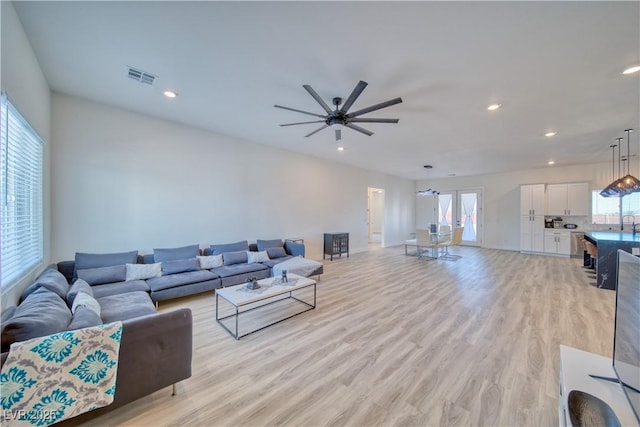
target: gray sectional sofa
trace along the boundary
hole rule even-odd
[[[88,284],[83,280],[77,280],[70,286],[65,277],[52,264],[22,294],[19,305],[5,310],[2,316],[1,344],[2,348],[1,363],[5,364],[11,344],[66,331],[95,326],[116,321],[122,321],[122,331],[114,399],[111,404],[68,420],[69,422],[94,417],[185,379],[191,377],[192,345],[192,315],[190,309],[181,309],[158,314],[148,293],[138,289],[141,283],[130,283],[121,287],[117,293],[117,286],[95,287]],[[98,262],[100,257],[89,257],[79,262]],[[114,261],[107,256],[101,261],[109,263]]]
[[[173,248],[155,248],[152,254],[141,255],[136,251],[108,254],[98,254],[76,253],[75,261],[65,261],[58,263],[58,268],[71,283],[77,278],[82,278],[90,284],[97,296],[104,297],[123,290],[148,292],[152,300],[157,303],[166,300],[213,290],[217,288],[245,283],[252,278],[263,279],[271,276],[274,265],[297,256],[305,257],[305,244],[296,242],[273,239],[250,244],[246,240],[231,243],[213,244],[203,250],[197,244]],[[323,268],[319,267],[312,275],[323,274]]]

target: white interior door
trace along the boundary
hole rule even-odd
[[[439,210],[438,219],[440,225],[450,225],[452,229],[460,226],[464,227],[463,235],[461,244],[473,246],[481,246],[482,242],[482,189],[473,189],[471,190],[464,190],[442,191],[438,197]]]
[[[384,218],[384,189],[370,188],[368,190],[368,219],[369,243],[383,243]]]

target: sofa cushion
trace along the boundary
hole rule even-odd
[[[244,250],[243,251],[227,252],[223,253],[223,261],[224,265],[230,265],[243,263],[247,263],[248,259],[247,252],[248,251]]]
[[[287,254],[284,248],[285,247],[271,247],[266,249],[268,255],[270,259],[285,257],[287,256]]]
[[[53,268],[49,268],[42,273],[40,275],[34,282],[23,291],[20,300],[23,301],[31,294],[41,288],[45,288],[52,292],[53,292],[63,299],[65,299],[70,287],[66,279],[62,273]]]
[[[74,315],[79,307],[84,306],[93,311],[99,316],[101,311],[100,306],[96,299],[92,296],[84,292],[79,292],[74,300],[74,302],[71,310]]]
[[[60,332],[66,329],[71,320],[71,312],[62,298],[55,293],[45,288],[39,288],[25,299],[16,309],[13,316],[7,322],[2,324],[1,343],[1,352],[8,351],[11,344],[15,342],[28,340],[29,339],[48,335]]]
[[[160,262],[193,258],[199,255],[199,245],[195,244],[181,247],[171,248],[156,248],[153,250],[154,254],[154,262]]]
[[[230,252],[245,251],[249,249],[248,241],[244,240],[245,241],[240,241],[233,243],[222,244],[218,244],[210,245],[210,249],[211,255],[215,255],[222,254],[226,252]]]
[[[71,287],[68,292],[66,296],[67,306],[72,307],[75,298],[79,292],[83,292],[93,296],[93,291],[91,287],[87,282],[82,279],[77,279]]]
[[[201,282],[217,278],[217,276],[208,270],[196,270],[198,271],[193,271],[163,276],[149,279],[146,281],[149,287],[153,291],[157,291],[183,285]]]
[[[142,280],[131,280],[133,281],[128,281],[92,286],[92,290],[95,298],[100,298],[112,295],[125,294],[129,292],[137,292],[135,291],[149,292],[149,287],[146,281]]]
[[[284,246],[284,242],[280,239],[274,239],[270,240],[257,240],[257,247],[258,251],[263,251],[267,249],[267,248],[278,247],[282,247]]]
[[[77,307],[76,311],[73,313],[71,321],[67,328],[69,330],[73,330],[101,325],[103,322],[100,316],[96,312],[85,306],[83,305]]]
[[[143,292],[131,292],[126,294],[109,296],[98,299],[101,309],[101,317],[104,323],[108,323],[116,321],[121,321],[137,317],[156,313],[155,307],[151,299],[147,293]]]
[[[262,251],[255,252],[251,251],[247,251],[247,262],[249,263],[253,263],[264,262],[269,260],[269,257],[266,250]]]
[[[126,269],[125,264],[111,266],[83,269],[77,269],[76,271],[77,277],[83,279],[90,285],[97,285],[107,283],[111,283],[123,281],[126,279]]]
[[[275,265],[284,261],[294,258],[293,256],[287,256],[283,257],[271,259],[267,261],[261,263],[271,268]]]
[[[264,270],[269,268],[264,265],[257,263],[243,263],[241,264],[226,265],[221,267],[217,267],[211,270],[213,272],[219,276],[223,278],[241,274],[259,271]]]
[[[150,264],[125,264],[126,274],[125,281],[138,280],[145,280],[154,277],[158,277],[162,275],[162,263],[154,263]]]
[[[76,270],[111,266],[118,265],[123,265],[129,263],[136,263],[138,251],[129,251],[131,252],[109,253],[96,254],[88,253],[75,253],[75,266]]]
[[[193,271],[198,270],[197,259],[194,257],[189,259],[184,259],[165,261],[162,262],[162,275],[167,275]]]
[[[198,267],[201,269],[210,269],[216,267],[223,266],[223,260],[221,254],[219,255],[200,256],[196,257],[198,261]]]

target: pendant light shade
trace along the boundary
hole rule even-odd
[[[635,177],[629,173],[630,155],[630,138],[629,136],[632,129],[626,129],[625,132],[627,132],[627,174],[618,180],[618,186],[620,189],[622,196],[625,195],[640,191],[640,181]]]
[[[630,151],[630,132],[634,129],[626,129],[628,142],[627,147],[627,155],[626,159],[627,165],[627,174],[616,180],[614,175],[614,181],[607,186],[600,194],[604,197],[621,197],[634,192],[640,192],[640,180],[629,173]],[[622,138],[618,138],[619,144],[619,162],[620,164],[620,157],[622,146],[621,144]],[[619,174],[622,175],[622,169],[619,164]],[[615,152],[615,145],[611,145],[614,147],[614,154]],[[614,172],[615,170],[615,164],[614,166]]]
[[[622,138],[617,138],[618,145],[614,144],[610,146],[612,149],[612,182],[604,189],[599,193],[603,197],[620,197],[620,190],[618,186],[618,180],[616,179],[615,168],[615,148],[620,146]],[[619,166],[619,175],[620,173],[620,164]]]

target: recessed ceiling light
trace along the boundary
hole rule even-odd
[[[164,95],[169,98],[175,98],[177,97],[177,93],[173,91],[169,90],[165,90],[167,91],[164,91]]]
[[[544,134],[546,135],[544,136],[548,137],[552,137],[556,135],[558,133],[554,131],[551,131]]]
[[[640,71],[640,66],[633,66],[623,71],[623,74],[631,74]]]
[[[500,108],[501,106],[501,104],[492,104],[487,107],[487,110],[492,111],[494,111]]]
[[[548,160],[548,165],[552,165],[556,163],[552,160],[550,160],[549,162]]]
[[[340,146],[336,149],[339,151],[344,151],[344,147],[342,146]]]

